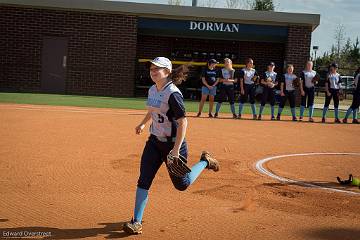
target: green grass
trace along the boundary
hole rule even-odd
[[[145,98],[126,98],[106,97],[92,96],[70,95],[47,94],[33,93],[10,93],[0,92],[0,103],[9,103],[26,104],[45,105],[68,106],[90,107],[124,109],[136,109],[141,110],[145,109]],[[187,112],[198,112],[198,101],[185,100],[186,108]],[[221,110],[221,113],[230,113],[229,103],[223,103]],[[243,114],[250,114],[251,110],[249,104],[245,104]],[[290,108],[286,106],[282,115],[291,115]],[[270,106],[266,105],[263,115],[270,115]],[[321,117],[322,110],[315,109],[314,114],[315,117]],[[208,113],[208,103],[206,103],[203,112]],[[332,111],[328,111],[328,117],[333,117]],[[344,113],[340,112],[340,117],[343,117]],[[305,113],[305,118],[308,112],[306,108]],[[299,108],[297,108],[297,116],[299,113]],[[259,104],[257,104],[257,111],[259,107]],[[277,114],[277,105],[275,111]],[[237,103],[235,107],[239,107]]]
[[[123,98],[107,97],[91,96],[69,95],[50,94],[30,93],[0,93],[0,102],[5,103],[31,104],[40,105],[70,106],[88,107],[107,108],[134,109],[145,109],[145,98]]]

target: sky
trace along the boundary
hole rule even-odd
[[[285,12],[308,13],[320,14],[320,25],[315,30],[312,35],[312,45],[320,46],[316,56],[322,55],[326,51],[330,51],[332,44],[335,43],[334,36],[336,27],[341,23],[345,28],[345,39],[350,38],[353,43],[358,36],[360,39],[360,0],[273,0],[276,7],[275,11]],[[155,3],[162,4],[167,4],[169,0],[125,0],[128,2]],[[216,7],[224,7],[226,0],[216,0]],[[185,5],[191,5],[192,0],[183,0]],[[207,0],[198,0],[199,4]]]

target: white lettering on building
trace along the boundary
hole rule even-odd
[[[239,24],[222,23],[214,22],[204,22],[190,21],[190,24],[189,29],[193,31],[204,31],[223,32],[231,32],[231,33],[235,32],[239,32]]]

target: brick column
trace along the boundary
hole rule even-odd
[[[290,25],[288,28],[288,39],[286,44],[285,53],[285,64],[294,64],[294,72],[298,77],[303,69],[304,69],[305,63],[310,57],[311,35],[312,31],[311,26]],[[300,103],[300,96],[299,91],[297,91],[296,104],[299,105]]]

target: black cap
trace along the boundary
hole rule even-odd
[[[331,67],[338,68],[338,64],[336,63],[331,63],[329,67]]]
[[[209,61],[208,59],[208,64],[218,64],[219,62],[215,59],[210,59]]]
[[[275,63],[273,62],[271,62],[267,65],[270,66],[275,66]]]

